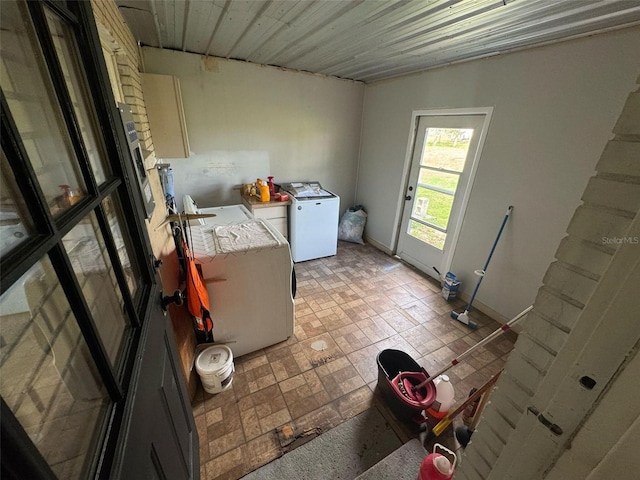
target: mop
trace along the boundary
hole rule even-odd
[[[434,374],[427,377],[426,372],[413,372],[401,371],[394,378],[390,380],[392,387],[396,392],[404,397],[406,403],[414,407],[418,407],[427,408],[434,402],[437,391],[432,381],[456,365],[462,360],[478,349],[490,342],[498,336],[507,331],[533,309],[532,304],[517,315],[485,338],[455,358],[447,365]]]
[[[420,383],[416,384],[411,387],[412,393],[414,395],[422,388],[431,382],[440,375],[444,373],[451,368],[456,365],[462,360],[481,347],[490,342],[495,338],[508,330],[528,313],[533,309],[533,305],[531,305],[517,315],[485,338],[452,360],[450,364],[446,366]]]
[[[509,206],[506,213],[496,238],[494,242],[488,257],[482,270],[476,270],[474,273],[479,276],[479,278],[468,304],[464,312],[459,314],[452,311],[450,316],[454,319],[457,320],[473,329],[477,329],[477,324],[470,319],[468,314],[477,292],[488,267],[490,261],[501,235],[507,221],[513,209],[513,206]]]

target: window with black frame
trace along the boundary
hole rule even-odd
[[[8,414],[20,427],[16,435],[28,438],[27,456],[36,457],[45,466],[40,473],[66,479],[94,477],[109,436],[117,434],[113,421],[126,396],[126,382],[131,369],[144,296],[149,294],[150,277],[141,264],[141,244],[132,233],[131,211],[126,214],[122,206],[132,204],[123,179],[120,160],[101,128],[86,70],[83,65],[74,15],[58,4],[3,0],[0,31],[2,118],[2,144],[0,198],[0,258],[2,273],[0,300],[0,391],[3,409],[3,436]]]

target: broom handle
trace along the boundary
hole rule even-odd
[[[474,300],[477,292],[482,282],[483,278],[493,254],[509,217],[513,209],[513,206],[509,206],[504,217],[500,227],[499,231],[491,249],[482,271],[483,273],[480,277],[475,287],[467,307],[465,311],[469,311]]]
[[[505,324],[485,338],[473,346],[456,358],[453,359],[450,364],[446,366],[419,384],[414,386],[412,389],[414,392],[420,388],[424,387],[440,375],[459,363],[462,360],[479,348],[490,342],[495,338],[508,330],[531,310],[533,309],[533,305],[531,305]]]

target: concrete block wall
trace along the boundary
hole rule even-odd
[[[138,136],[142,148],[150,152],[154,151],[153,140],[149,125],[143,93],[140,72],[142,68],[138,45],[113,0],[91,0],[94,17],[101,33],[109,36],[109,43],[119,45],[115,53],[124,102],[131,107]],[[180,287],[180,276],[174,241],[168,224],[163,228],[155,229],[164,220],[166,213],[164,196],[157,169],[153,168],[147,172],[156,206],[152,216],[147,222],[149,235],[154,255],[163,262],[160,271],[163,291],[170,294]],[[175,337],[190,395],[194,395],[197,384],[197,375],[192,369],[196,341],[191,319],[185,307],[178,307],[171,305],[169,309]]]
[[[613,131],[613,137],[606,146],[596,167],[596,174],[590,180],[582,196],[582,204],[578,207],[556,252],[554,262],[549,266],[534,303],[534,308],[525,321],[522,332],[498,382],[471,442],[466,449],[465,457],[455,476],[459,480],[492,480],[492,470],[505,446],[509,443],[519,421],[525,414],[530,401],[555,358],[571,334],[584,308],[609,265],[621,242],[638,240],[624,238],[625,233],[640,209],[640,89],[630,94]]]

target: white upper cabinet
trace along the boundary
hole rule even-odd
[[[190,152],[179,80],[176,76],[142,73],[142,88],[156,156],[160,158],[188,158]]]

